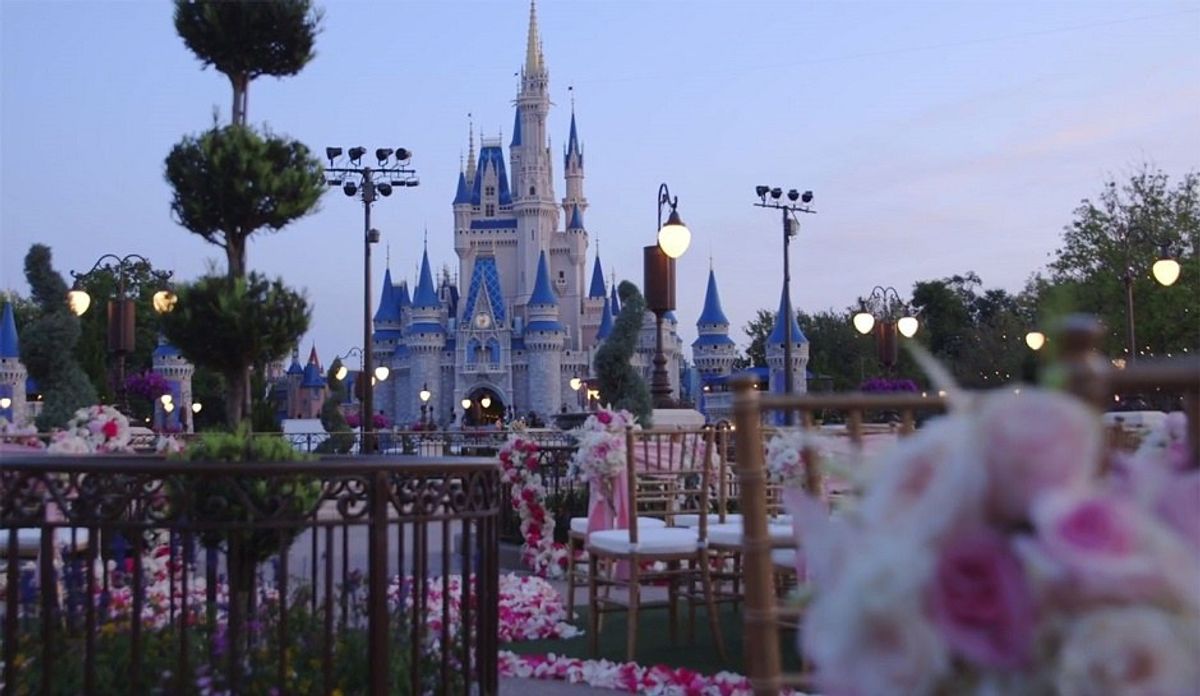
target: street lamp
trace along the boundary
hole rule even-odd
[[[395,188],[419,186],[414,170],[408,166],[412,153],[404,148],[376,148],[375,155],[378,163],[375,168],[361,164],[367,150],[361,146],[349,148],[344,157],[342,147],[327,147],[325,152],[330,164],[325,168],[328,186],[341,188],[347,197],[360,197],[364,210],[364,294],[363,317],[363,374],[373,375],[371,344],[371,288],[370,245],[379,241],[380,233],[370,225],[371,206],[379,196],[389,197]],[[363,419],[363,452],[374,451],[374,442],[367,437],[367,421],[373,415],[373,391],[370,384],[364,384],[362,403]]]
[[[675,309],[675,260],[685,252],[690,243],[691,233],[683,223],[677,211],[677,197],[671,197],[667,183],[662,183],[659,189],[657,201],[658,221],[656,244],[644,247],[644,284],[647,307],[656,315],[655,349],[650,389],[654,408],[669,408],[674,405],[671,394],[672,390],[666,367],[667,362],[663,347],[663,320],[666,313]],[[667,222],[663,225],[663,208],[669,205],[670,211]]]
[[[1163,287],[1171,286],[1178,279],[1181,269],[1179,262],[1172,256],[1169,241],[1152,239],[1151,233],[1144,228],[1131,223],[1126,223],[1120,227],[1120,235],[1118,240],[1124,254],[1125,267],[1120,277],[1125,291],[1128,346],[1128,361],[1135,361],[1137,355],[1134,313],[1133,284],[1139,272],[1134,268],[1133,249],[1134,244],[1144,245],[1155,241],[1159,249],[1159,258],[1151,265],[1151,276]]]
[[[780,201],[784,194],[782,188],[760,185],[754,189],[760,201],[753,206],[780,210],[782,219],[784,292],[786,317],[782,318],[783,326],[785,391],[788,395],[794,391],[792,361],[792,348],[793,338],[791,332],[793,311],[790,298],[790,279],[789,246],[790,238],[798,234],[799,222],[797,213],[816,214],[809,206],[813,199],[812,190],[807,190],[802,193],[792,188],[786,193],[788,202]],[[794,422],[794,412],[788,409],[785,413],[785,424],[791,426]]]
[[[427,423],[427,413],[428,403],[432,396],[426,382],[422,387],[419,393],[419,398],[421,402],[421,422],[423,426]]]
[[[1040,350],[1044,345],[1046,341],[1045,335],[1039,331],[1029,331],[1025,337],[1025,343],[1031,350],[1036,351]]]
[[[94,264],[90,270],[81,274],[71,270],[74,283],[66,298],[69,309],[77,316],[81,316],[91,307],[91,298],[84,288],[85,281],[102,267],[114,276],[116,283],[115,297],[109,300],[107,306],[107,349],[117,357],[114,367],[113,379],[119,408],[125,412],[129,411],[125,381],[125,366],[126,356],[135,349],[136,307],[132,298],[127,296],[127,282],[133,272],[142,267],[152,274],[161,287],[153,294],[152,307],[159,315],[172,311],[178,299],[169,286],[169,280],[174,273],[170,271],[153,271],[148,259],[138,254],[130,254],[120,257],[113,254],[103,254]]]
[[[919,329],[919,321],[893,287],[876,286],[866,300],[862,301],[862,309],[854,315],[852,322],[858,332],[864,335],[874,332],[876,337],[878,357],[881,364],[889,371],[894,367],[898,357],[897,333],[907,338],[913,337]]]

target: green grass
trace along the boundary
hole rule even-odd
[[[730,661],[721,660],[708,627],[707,611],[699,606],[696,611],[695,640],[688,641],[686,604],[679,604],[678,640],[673,644],[670,640],[668,615],[664,606],[643,611],[639,614],[636,662],[644,666],[663,665],[686,668],[705,674],[712,674],[725,670],[744,674],[743,614],[728,604],[718,605],[719,624]],[[501,647],[519,654],[548,654],[587,659],[589,638],[586,634],[570,639],[553,639],[505,644]],[[624,611],[604,614],[597,658],[620,662],[626,661],[626,637],[627,617]],[[783,631],[780,642],[785,670],[799,670],[799,661],[796,655],[794,631]],[[586,607],[578,607],[575,624],[586,632],[588,611]]]

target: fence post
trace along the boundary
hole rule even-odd
[[[370,692],[375,696],[383,696],[388,693],[389,616],[387,600],[389,474],[385,471],[379,470],[374,473],[371,487],[368,570],[368,609]]]
[[[1064,320],[1061,332],[1063,347],[1059,357],[1065,377],[1064,389],[1103,411],[1111,399],[1108,386],[1107,372],[1111,369],[1098,351],[1103,330],[1098,321],[1089,315],[1071,315]]]

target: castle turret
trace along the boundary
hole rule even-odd
[[[569,217],[573,215],[573,211],[577,210],[581,213],[587,210],[588,203],[583,191],[584,169],[582,147],[579,143],[574,110],[572,107],[570,127],[567,146],[564,156],[564,174],[566,182],[566,189],[562,204],[564,215]]]
[[[28,373],[21,360],[18,335],[12,305],[6,302],[0,322],[0,417],[17,426],[22,426],[26,424],[28,414],[26,388]]]
[[[165,405],[159,400],[155,402],[154,423],[158,430],[168,432],[194,432],[193,413],[192,377],[194,373],[194,366],[188,362],[179,349],[167,342],[165,338],[160,337],[158,345],[152,355],[152,369],[167,381],[172,407],[169,413],[165,411]]]
[[[799,327],[785,286],[781,294],[781,300],[773,329],[767,340],[766,351],[767,362],[770,371],[769,388],[772,393],[784,393],[786,386],[784,357],[785,321],[790,321],[791,343],[791,367],[793,386],[793,393],[803,393],[807,392],[806,371],[809,354],[808,341]]]
[[[328,394],[327,381],[315,347],[314,345],[310,351],[309,359],[303,370],[303,375],[300,386],[298,403],[296,407],[296,417],[309,419],[319,417],[321,409]],[[366,378],[360,374],[359,379]]]
[[[597,341],[597,333],[602,322],[606,307],[606,290],[603,271],[598,253],[593,265],[589,291],[583,301],[583,316],[581,322],[582,343],[585,349],[593,348]]]
[[[561,407],[561,362],[565,331],[559,320],[558,299],[552,290],[545,252],[539,255],[535,285],[527,307],[529,322],[525,327],[524,344],[527,352],[530,406],[541,417],[548,418],[558,413]]]
[[[595,337],[595,345],[598,345],[611,335],[614,323],[614,317],[611,311],[611,304],[608,298],[604,298],[601,313],[601,319]]]
[[[730,375],[736,356],[736,347],[734,342],[729,336],[729,322],[722,309],[714,271],[710,269],[704,307],[697,323],[698,337],[692,344],[694,363],[702,378],[724,376]]]
[[[408,414],[418,413],[420,409],[418,390],[412,387],[424,384],[441,386],[441,358],[447,339],[446,330],[441,321],[441,306],[431,273],[427,249],[423,253],[418,282],[412,299],[411,318],[405,336],[409,365],[407,404],[400,412]]]

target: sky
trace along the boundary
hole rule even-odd
[[[539,0],[538,15],[554,104],[548,126],[555,154],[566,142],[573,96],[586,162],[587,227],[607,272],[641,284],[641,247],[655,240],[658,184],[667,182],[694,240],[678,264],[678,314],[685,343],[694,339],[710,263],[715,270],[735,341],[758,308],[776,308],[783,278],[779,213],[754,207],[756,184],[814,191],[813,208],[791,245],[792,302],[805,312],[846,308],[877,285],[894,286],[906,297],[914,282],[976,270],[986,286],[1018,291],[1047,261],[1079,201],[1148,162],[1176,178],[1200,164],[1200,2],[728,2]],[[224,76],[202,67],[173,31],[171,2],[0,1],[0,288],[28,294],[21,262],[31,243],[49,244],[59,272],[84,271],[103,253],[139,253],[184,280],[197,277],[214,261],[224,269],[224,253],[173,222],[163,160],[178,140],[229,119],[231,91]],[[380,201],[371,215],[384,240],[373,251],[372,292],[376,299],[388,260],[395,280],[414,278],[426,230],[431,263],[455,268],[451,206],[471,113],[478,133],[509,136],[530,8],[524,1],[354,2],[326,0],[315,60],[297,77],[254,81],[249,94],[249,121],[300,140],[319,153],[327,146],[406,147],[422,183]],[[324,196],[317,213],[250,242],[248,266],[306,290],[315,312],[301,351],[315,344],[326,364],[362,341],[362,204],[333,189]],[[555,195],[564,194],[559,160]]]

